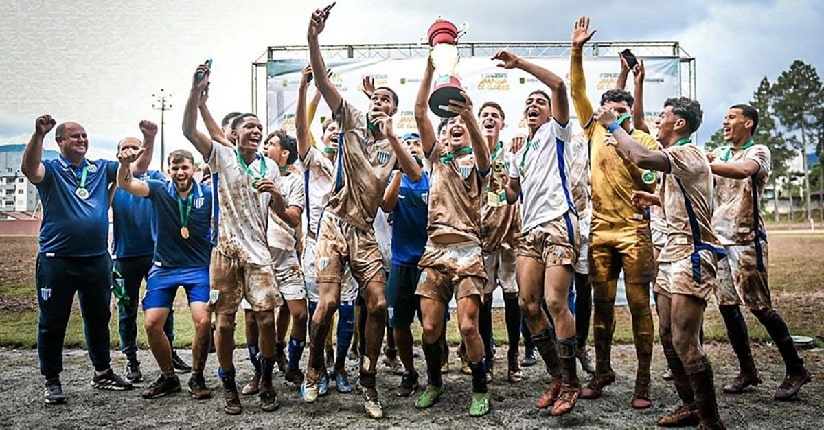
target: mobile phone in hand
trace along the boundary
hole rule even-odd
[[[204,79],[205,75],[203,72],[198,72],[196,77],[196,81],[199,83]],[[212,59],[207,59],[204,63],[207,69],[210,69],[212,64]]]
[[[336,1],[333,1],[333,2],[324,8],[323,11],[324,18],[328,18],[330,12],[332,8],[336,5]]]
[[[637,59],[634,54],[629,50],[631,49],[626,49],[620,52],[620,54],[626,61],[630,70],[632,70],[635,66],[639,64]]]

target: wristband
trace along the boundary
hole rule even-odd
[[[613,122],[607,126],[607,130],[608,129],[610,133],[614,133],[617,130],[621,128],[621,127],[617,122]]]

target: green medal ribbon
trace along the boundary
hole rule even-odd
[[[616,123],[620,124],[624,123],[622,122],[628,119],[632,117],[631,116],[629,113],[624,113],[617,118]]]
[[[687,137],[683,138],[682,138],[676,141],[673,146],[682,146],[688,143],[691,143],[691,138]]]
[[[235,152],[239,163],[249,176],[253,177],[253,184],[256,184],[258,180],[262,179],[266,174],[267,170],[267,166],[264,159],[261,162],[261,168],[259,174],[255,174],[249,166],[242,157],[238,150],[236,148]],[[256,153],[256,158],[258,155]]]
[[[448,153],[447,155],[440,157],[440,161],[444,164],[447,164],[454,160],[458,156],[464,154],[469,154],[473,153],[473,149],[470,147],[462,147]]]
[[[499,153],[502,151],[503,147],[503,142],[499,141],[493,151],[490,160],[491,161],[495,160]]]
[[[188,195],[185,200],[185,210],[183,200],[178,194],[177,202],[179,211],[179,215],[180,223],[182,228],[187,228],[188,224],[188,220],[191,212],[193,199],[193,189]]]
[[[525,161],[527,155],[532,146],[532,141],[527,141],[524,153],[520,162],[520,169],[522,170],[524,169]]]
[[[740,148],[736,149],[734,146],[730,146],[726,147],[726,152],[720,157],[722,161],[726,162],[731,156],[734,151],[738,150],[743,151],[755,145],[755,141],[751,140],[746,143]]]
[[[83,167],[79,176],[73,168],[68,169],[72,172],[72,174],[78,182],[78,189],[85,189],[88,171],[88,162],[86,162]]]

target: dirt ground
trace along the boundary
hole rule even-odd
[[[439,403],[428,411],[414,409],[414,398],[399,398],[393,393],[400,379],[382,368],[378,380],[386,417],[377,422],[364,417],[360,395],[338,394],[332,387],[329,394],[312,405],[303,404],[297,388],[278,378],[281,409],[272,413],[261,412],[254,397],[243,397],[244,413],[238,417],[223,414],[220,384],[216,375],[216,358],[211,354],[207,364],[207,383],[217,391],[211,400],[195,401],[183,393],[155,400],[145,400],[140,397],[140,388],[129,392],[109,392],[90,388],[91,366],[83,350],[67,350],[64,357],[63,387],[69,398],[67,405],[47,406],[43,405],[43,384],[37,368],[37,357],[34,351],[0,350],[0,428],[81,428],[104,427],[129,428],[309,428],[477,428],[547,428],[620,429],[654,428],[655,419],[678,404],[674,389],[659,377],[665,367],[660,347],[656,348],[653,364],[653,408],[636,412],[629,407],[634,373],[634,353],[630,345],[620,345],[613,350],[613,361],[618,379],[599,400],[581,400],[568,416],[556,418],[534,408],[533,404],[544,388],[545,372],[540,365],[525,369],[526,379],[517,385],[506,382],[505,349],[499,346],[497,354],[496,380],[490,385],[492,412],[479,420],[468,417],[470,378],[458,372],[453,348],[452,369],[445,379],[447,390]],[[824,380],[821,376],[823,356],[821,349],[801,352],[815,376],[813,382],[805,386],[796,402],[779,403],[772,400],[772,395],[784,374],[779,355],[773,347],[757,345],[754,351],[765,383],[747,393],[735,396],[719,394],[721,414],[729,429],[815,429],[824,424]],[[737,372],[734,356],[728,346],[720,344],[707,346],[716,375],[716,391]],[[243,350],[238,350],[235,356],[241,382],[251,375],[251,366]],[[145,376],[151,380],[157,376],[157,368],[147,351],[140,351]],[[113,351],[113,365],[121,371],[125,363],[121,355]],[[422,360],[417,360],[419,373],[425,370]],[[181,356],[190,361],[189,352],[181,351]],[[185,384],[189,376],[181,374],[181,382]]]
[[[592,401],[581,400],[569,415],[557,418],[534,408],[534,403],[545,388],[545,372],[541,365],[525,369],[526,379],[518,384],[506,383],[506,347],[499,347],[497,353],[496,379],[490,386],[492,410],[488,416],[477,419],[468,418],[470,378],[458,372],[454,347],[451,358],[452,370],[446,377],[447,391],[439,404],[426,411],[415,410],[414,398],[399,398],[394,393],[400,379],[382,368],[377,381],[387,417],[380,421],[368,420],[363,414],[361,396],[340,394],[330,388],[330,394],[312,405],[303,405],[297,388],[277,379],[281,408],[273,413],[261,412],[254,397],[243,398],[244,414],[234,417],[223,414],[220,384],[216,374],[216,358],[211,354],[207,364],[207,383],[216,390],[212,400],[196,402],[183,393],[155,400],[143,400],[139,392],[148,382],[130,392],[115,393],[90,388],[91,368],[86,352],[78,349],[66,350],[64,357],[63,387],[69,398],[67,405],[47,406],[43,405],[43,380],[39,374],[36,351],[0,349],[0,428],[85,428],[104,427],[127,428],[340,428],[530,428],[634,429],[654,428],[657,418],[677,405],[677,397],[671,385],[659,378],[664,369],[663,353],[657,345],[653,361],[653,408],[636,412],[629,407],[636,362],[632,345],[618,345],[613,348],[613,362],[618,378],[601,399]],[[720,394],[720,387],[737,374],[737,362],[727,343],[716,343],[706,346],[714,368],[722,418],[730,429],[818,429],[824,424],[824,351],[817,349],[801,351],[814,380],[804,387],[797,402],[779,403],[772,400],[773,393],[783,377],[784,369],[776,349],[770,345],[752,345],[765,383],[747,393],[735,396]],[[30,238],[0,237],[0,312],[36,308],[36,301],[3,296],[3,287],[32,285],[37,241]],[[810,295],[776,291],[776,296],[784,299],[779,308],[809,313],[810,332],[820,332],[820,300],[811,299]],[[251,374],[251,366],[244,350],[237,350],[235,356],[241,385]],[[157,377],[157,368],[148,351],[142,350],[140,354],[145,377],[150,381]],[[113,367],[122,373],[125,362],[121,354],[113,350]],[[418,371],[424,375],[424,362],[417,359]],[[191,354],[181,349],[181,355],[190,362]],[[354,375],[356,363],[351,363],[350,375]],[[181,375],[184,386],[189,375]]]

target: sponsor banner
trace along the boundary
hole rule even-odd
[[[416,130],[412,110],[427,58],[404,58],[404,59],[328,60],[327,65],[331,71],[331,80],[344,98],[363,111],[368,108],[368,100],[362,91],[362,78],[367,75],[375,78],[375,87],[388,86],[399,95],[398,112],[394,118],[394,125],[398,135]],[[456,68],[458,78],[477,108],[486,101],[495,101],[503,107],[506,117],[506,126],[502,133],[504,140],[524,131],[524,101],[531,91],[548,88],[532,76],[520,70],[508,70],[497,67],[489,58],[472,57],[461,59]],[[295,130],[294,115],[301,73],[306,62],[302,60],[271,60],[267,68],[267,120],[269,132],[280,127],[293,134]],[[679,58],[644,58],[646,73],[644,92],[644,104],[645,116],[652,130],[666,98],[679,96],[681,92]],[[620,67],[618,59],[613,57],[584,57],[584,68],[588,95],[593,106],[597,108],[602,92],[615,87]],[[527,58],[563,77],[569,90],[569,58],[559,57]],[[322,120],[331,115],[330,109],[321,101],[311,127],[314,136],[320,136]],[[570,113],[576,126],[578,122],[570,99]],[[632,73],[626,89],[632,91]],[[439,119],[430,112],[431,119],[435,125]],[[310,83],[309,98],[315,90]]]

